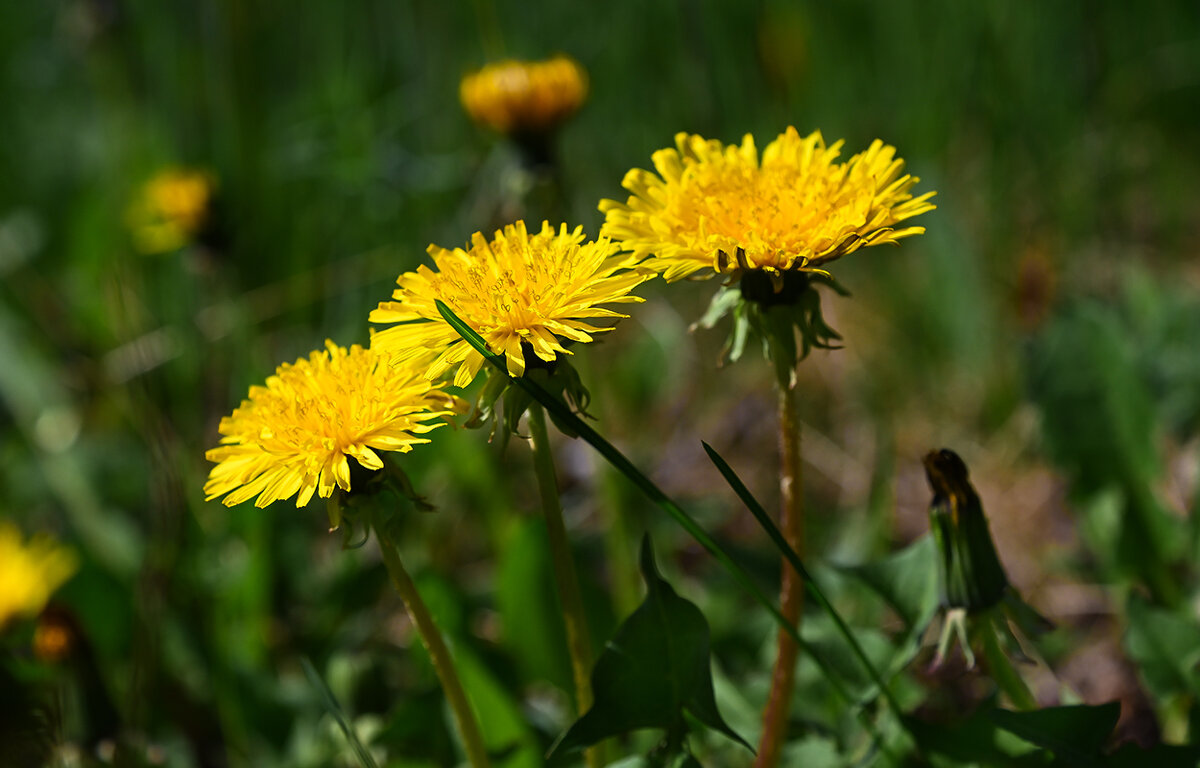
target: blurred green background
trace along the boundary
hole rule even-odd
[[[922,453],[949,445],[970,463],[1012,581],[1066,631],[1053,662],[1060,679],[1090,703],[1122,699],[1122,735],[1145,744],[1186,740],[1196,691],[1192,565],[1200,548],[1196,503],[1200,456],[1200,12],[1194,2],[1117,3],[749,3],[361,2],[51,0],[0,6],[0,515],[70,542],[84,564],[57,597],[90,648],[90,672],[33,661],[26,628],[3,638],[10,666],[63,692],[48,729],[85,756],[120,732],[152,762],[175,766],[354,764],[301,661],[308,657],[388,766],[452,765],[456,752],[433,674],[370,546],[344,553],[319,507],[228,508],[203,501],[204,451],[217,443],[216,423],[277,365],[334,341],[366,343],[366,315],[432,242],[448,247],[504,222],[520,158],[502,139],[472,125],[458,103],[459,78],[492,59],[569,53],[589,71],[589,100],[557,137],[566,219],[597,235],[601,197],[622,198],[621,177],[683,130],[731,142],[753,132],[761,148],[788,125],[846,140],[845,157],[879,137],[896,147],[940,207],[919,221],[929,232],[892,249],[861,250],[833,268],[853,296],[825,302],[846,349],[816,353],[800,367],[813,562],[857,562],[889,552],[926,531]],[[437,513],[411,516],[404,556],[460,652],[495,742],[513,744],[507,765],[532,765],[569,720],[568,678],[528,454],[518,439],[502,451],[479,432],[445,430],[403,462]],[[777,498],[772,373],[754,355],[718,371],[721,329],[688,334],[716,283],[655,284],[615,332],[579,358],[602,430],[727,540],[770,586],[778,566],[766,542],[702,455],[701,438],[722,451],[766,502]],[[773,650],[773,632],[713,564],[583,445],[560,440],[560,476],[599,644],[641,597],[633,557],[642,530],[652,530],[666,574],[712,623],[722,710],[753,742]],[[150,256],[134,250],[127,211],[146,179],[169,167],[204,168],[217,182],[210,227],[193,245]],[[795,755],[836,754],[837,734],[804,722]],[[1171,626],[1184,653],[1149,649],[1140,628]],[[926,684],[971,696],[976,682],[961,671]],[[746,756],[714,741],[717,764],[740,764]],[[533,196],[524,205],[530,219],[551,214]]]

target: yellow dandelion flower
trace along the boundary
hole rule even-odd
[[[572,59],[559,55],[548,60],[531,62],[514,60],[496,62],[464,77],[460,85],[460,100],[471,118],[499,132],[508,134],[541,132],[552,128],[578,110],[587,95],[587,77],[582,67]]]
[[[36,614],[44,608],[52,593],[76,571],[76,558],[66,549],[43,537],[35,537],[24,543],[17,526],[7,521],[0,521],[0,628],[16,616]]]
[[[250,387],[249,398],[220,423],[221,445],[205,453],[208,460],[215,462],[204,489],[208,501],[226,493],[223,502],[230,507],[256,496],[258,508],[297,494],[297,508],[306,505],[315,493],[329,498],[335,487],[350,491],[350,457],[369,470],[382,469],[383,463],[376,451],[409,452],[413,446],[430,440],[420,436],[444,424],[436,420],[462,409],[462,403],[425,378],[422,369],[393,365],[371,350],[355,345],[347,350],[327,340],[326,349],[279,367],[263,386]]]
[[[178,249],[189,243],[201,230],[208,218],[210,202],[215,185],[212,175],[203,171],[187,169],[167,169],[158,173],[145,183],[128,209],[126,217],[132,232],[135,246],[140,252],[149,254],[162,253]]]
[[[529,234],[522,220],[497,231],[489,243],[480,232],[473,235],[469,249],[429,247],[436,271],[423,265],[415,271],[400,275],[391,302],[383,302],[368,317],[372,323],[401,323],[373,334],[372,347],[404,361],[433,358],[426,375],[436,379],[457,364],[454,385],[465,388],[474,378],[485,361],[442,318],[434,303],[439,299],[482,336],[494,352],[505,355],[510,375],[524,375],[526,348],[542,361],[553,362],[558,354],[571,354],[564,342],[591,342],[594,334],[610,328],[593,326],[583,320],[627,317],[599,305],[643,301],[629,292],[652,275],[628,269],[628,259],[618,255],[618,247],[607,239],[585,242],[581,226],[569,231],[565,223],[557,231],[546,221],[537,234]]]
[[[639,258],[651,257],[644,264],[672,281],[709,269],[718,274],[738,274],[743,270],[824,272],[821,266],[863,246],[887,243],[925,232],[922,226],[897,227],[897,223],[934,209],[931,191],[914,198],[909,192],[920,179],[902,172],[904,162],[895,156],[895,148],[876,139],[867,150],[842,163],[837,162],[843,141],[827,146],[819,131],[802,138],[791,126],[759,155],[752,136],[746,135],[739,147],[680,132],[675,138],[676,148],[661,149],[651,157],[657,173],[633,168],[621,183],[631,194],[626,203],[604,199],[599,207],[607,216],[602,232]]]

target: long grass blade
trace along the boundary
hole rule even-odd
[[[898,715],[902,712],[885,683],[881,675],[869,659],[848,626],[828,599],[818,583],[804,565],[798,554],[788,543],[782,533],[757,500],[725,460],[707,442],[701,441],[706,453],[738,497],[744,503],[778,549],[802,578],[807,590],[830,617],[888,703]]]
[[[333,693],[307,657],[303,657],[301,661],[306,675],[313,686],[321,696],[322,702],[327,712],[337,723],[354,750],[360,764],[365,768],[378,768],[376,761],[358,737]]]

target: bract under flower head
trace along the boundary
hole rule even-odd
[[[53,592],[76,571],[75,557],[66,549],[46,538],[35,537],[26,542],[22,541],[22,535],[15,525],[8,521],[0,521],[0,628],[17,616],[34,614],[42,610]]]
[[[463,404],[424,377],[424,369],[394,364],[371,350],[355,345],[348,350],[327,340],[325,351],[316,351],[292,364],[282,364],[263,386],[250,387],[249,398],[220,423],[221,445],[207,452],[205,458],[216,463],[204,488],[208,501],[226,493],[223,503],[230,507],[256,496],[258,508],[297,494],[297,507],[306,505],[315,493],[327,499],[336,487],[350,491],[350,457],[369,470],[380,470],[384,463],[376,451],[409,452],[413,446],[430,441],[420,436],[444,424],[440,419],[463,409]]]
[[[925,231],[923,227],[896,227],[897,223],[933,209],[932,191],[915,198],[909,192],[920,179],[902,172],[904,162],[895,157],[895,148],[876,140],[867,150],[842,163],[837,161],[843,141],[827,146],[819,131],[802,138],[791,126],[765,149],[760,160],[752,135],[746,135],[739,147],[680,132],[675,138],[676,147],[659,150],[651,157],[657,173],[635,168],[626,175],[622,186],[632,193],[625,203],[604,199],[599,207],[607,216],[602,232],[639,258],[651,257],[643,264],[673,281],[706,270],[721,274],[739,274],[744,270],[824,272],[821,266],[863,246],[890,243]]]
[[[565,223],[557,231],[546,221],[538,233],[530,234],[522,220],[495,232],[491,242],[475,232],[468,249],[447,250],[432,244],[428,249],[437,271],[424,266],[399,276],[392,301],[383,302],[368,317],[372,323],[402,323],[374,333],[371,347],[405,362],[436,355],[426,374],[432,380],[458,365],[453,384],[465,388],[475,377],[485,361],[444,321],[434,302],[440,300],[484,338],[491,350],[506,356],[508,372],[515,377],[525,374],[526,348],[541,361],[553,362],[558,354],[572,354],[565,347],[566,341],[591,342],[594,334],[610,329],[591,325],[585,319],[626,317],[599,305],[643,301],[629,291],[653,275],[630,269],[628,259],[617,255],[618,247],[605,238],[585,242],[581,226],[569,231]]]
[[[214,178],[210,173],[201,170],[176,168],[161,171],[145,183],[127,211],[127,219],[132,231],[135,246],[140,252],[151,254],[173,251],[186,245],[198,234],[208,219],[210,203],[215,185]]]
[[[474,120],[502,133],[542,132],[552,128],[578,110],[587,95],[587,77],[582,67],[572,59],[561,54],[548,60],[530,62],[514,60],[506,60],[487,65],[478,71],[464,77],[460,85],[460,98],[465,109]]]

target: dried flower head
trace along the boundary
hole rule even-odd
[[[383,302],[368,317],[372,323],[401,323],[374,333],[371,347],[405,362],[435,356],[426,376],[436,379],[457,364],[454,385],[465,388],[475,377],[485,361],[443,319],[434,302],[440,300],[484,338],[492,351],[506,356],[509,374],[523,376],[526,365],[526,349],[543,362],[553,362],[559,354],[570,354],[566,342],[591,342],[594,334],[610,329],[592,325],[584,320],[626,317],[599,305],[642,301],[629,292],[652,275],[628,269],[628,260],[617,255],[618,247],[606,239],[585,242],[581,226],[569,231],[565,223],[556,231],[545,221],[539,233],[530,234],[521,220],[495,233],[491,242],[475,232],[468,248],[449,250],[432,245],[428,249],[437,271],[425,266],[399,276],[392,301]]]
[[[463,409],[463,404],[423,376],[424,369],[394,364],[371,350],[354,344],[348,350],[327,340],[326,349],[279,367],[263,386],[251,386],[248,399],[220,423],[221,445],[206,452],[206,459],[215,462],[204,489],[208,500],[226,494],[222,502],[231,507],[256,496],[258,508],[297,494],[297,507],[306,505],[315,493],[327,499],[336,487],[350,491],[350,457],[368,470],[380,470],[384,463],[376,451],[409,452],[413,446],[430,441],[422,435],[444,424],[441,418]]]

